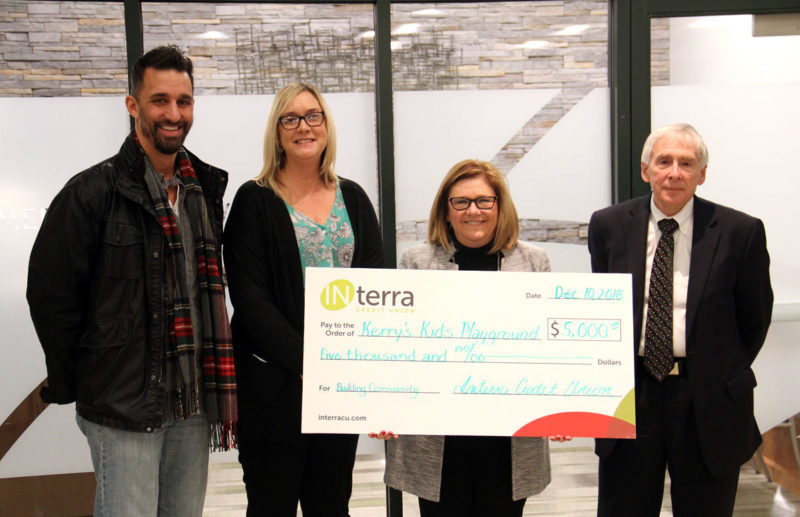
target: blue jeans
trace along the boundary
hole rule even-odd
[[[202,515],[207,482],[209,450],[209,427],[206,415],[200,415],[181,420],[174,420],[149,433],[122,430],[90,422],[78,415],[78,426],[87,438],[91,452],[97,485],[94,509],[94,516],[134,516],[193,517]]]

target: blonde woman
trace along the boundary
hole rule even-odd
[[[335,175],[336,134],[331,114],[321,94],[310,84],[296,83],[284,87],[274,98],[264,138],[264,165],[257,178],[242,185],[233,202],[224,233],[224,255],[234,313],[231,322],[238,382],[239,422],[239,449],[248,499],[248,516],[295,516],[298,500],[305,517],[347,516],[357,435],[301,435],[300,424],[303,341],[304,275],[305,267],[383,267],[383,257],[378,223],[372,204],[360,185]]]

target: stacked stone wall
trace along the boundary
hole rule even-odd
[[[27,2],[3,0],[0,4],[0,96],[76,96],[117,95],[126,93],[127,75],[126,47],[122,3],[84,2]]]
[[[519,239],[524,241],[539,242],[553,242],[585,245],[588,237],[588,223],[540,219],[521,219]],[[427,241],[428,221],[402,221],[396,225],[397,243]]]
[[[434,4],[393,4],[393,86],[396,91],[531,88],[561,88],[567,97],[581,97],[592,88],[607,85],[608,4],[602,0]],[[198,95],[273,93],[288,82],[302,79],[318,84],[324,92],[374,91],[374,42],[372,5],[364,4],[265,4],[145,3],[143,9],[145,48],[173,42],[187,49],[195,63]],[[127,91],[124,15],[122,2],[34,2],[7,0],[0,4],[0,96],[62,96],[117,95]],[[668,84],[668,20],[654,20],[651,41],[654,84]],[[563,111],[550,106],[556,121]],[[546,129],[553,120],[541,120],[538,125]],[[564,105],[568,109],[575,103],[567,98]]]

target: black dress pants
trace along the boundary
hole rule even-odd
[[[242,465],[248,501],[247,517],[295,517],[299,500],[304,517],[349,517],[349,501],[352,490],[352,472],[354,464],[358,435],[342,434],[302,434],[300,442],[288,443],[265,440],[239,439],[239,460]]]
[[[714,478],[706,468],[699,442],[687,378],[668,376],[661,384],[639,368],[636,386],[636,401],[637,438],[633,440],[618,439],[609,457],[600,459],[599,478],[598,517],[658,517],[662,502],[666,468],[670,474],[672,509],[675,516],[729,517],[733,511],[739,473],[738,468],[722,479]]]
[[[440,501],[434,502],[419,497],[420,517],[521,517],[526,500],[512,501],[511,467],[511,447],[510,438],[498,437],[446,436],[445,440]]]

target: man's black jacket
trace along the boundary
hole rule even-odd
[[[162,382],[166,338],[164,296],[164,233],[144,181],[145,163],[142,148],[129,135],[118,154],[78,174],[69,181],[51,203],[34,244],[30,259],[27,293],[32,319],[46,357],[48,384],[40,394],[45,402],[64,404],[76,401],[77,411],[83,418],[102,425],[138,431],[148,431],[162,424],[165,404]],[[217,243],[221,240],[223,212],[222,198],[227,182],[227,173],[204,163],[190,154],[191,162],[200,181]]]

